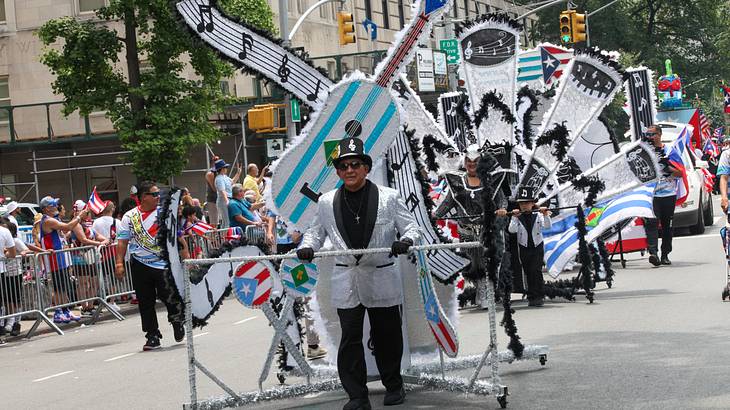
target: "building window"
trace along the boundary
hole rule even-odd
[[[398,10],[399,24],[401,29],[404,28],[405,23],[405,19],[404,10],[403,0],[398,0]]]
[[[382,0],[381,5],[382,3],[383,24],[383,28],[388,29],[390,29],[389,19],[389,15],[388,6],[389,0]]]
[[[297,8],[298,14],[302,14],[306,10],[308,6],[307,4],[307,0],[297,0]]]
[[[372,20],[372,11],[371,0],[364,0],[365,10],[365,15],[367,19]]]
[[[469,15],[469,0],[464,0],[464,3],[465,17],[468,17]]]
[[[79,13],[89,13],[94,12],[100,8],[106,6],[106,0],[78,0],[78,7]]]
[[[9,92],[9,77],[5,76],[0,78],[0,107],[5,107],[11,105],[11,100]],[[9,110],[4,109],[0,109],[0,122],[7,122],[9,117]]]
[[[328,17],[328,9],[325,5],[321,5],[323,6],[318,7],[320,19],[327,19]]]
[[[228,80],[221,80],[220,83],[220,87],[222,94],[227,96],[231,95],[230,90],[230,85]]]
[[[2,24],[6,23],[6,13],[4,1],[0,1],[0,24]]]
[[[333,20],[337,20],[337,9],[335,5],[335,3],[330,3],[331,11],[331,16]]]

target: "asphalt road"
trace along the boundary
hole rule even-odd
[[[722,303],[720,296],[726,277],[717,224],[703,235],[676,237],[671,267],[653,268],[640,254],[629,254],[626,270],[616,263],[617,278],[611,290],[603,282],[596,287],[596,303],[590,304],[580,295],[576,302],[549,301],[544,308],[528,308],[524,302],[517,302],[515,319],[524,343],[550,345],[550,354],[546,367],[531,361],[501,366],[502,381],[510,388],[509,409],[730,409],[730,303]],[[63,337],[48,332],[26,339],[12,339],[0,348],[0,382],[4,392],[1,409],[175,409],[189,400],[185,344],[174,344],[171,327],[162,326],[164,350],[142,353],[143,338],[137,313],[132,306],[125,308],[126,321],[107,320],[92,326],[70,326]],[[195,331],[196,355],[207,367],[237,391],[253,391],[273,332],[261,312],[249,310],[229,299],[205,329]],[[404,408],[471,408],[499,409],[495,398],[415,389],[409,392]],[[467,310],[461,312],[459,334],[462,354],[480,354],[487,340],[486,312]],[[346,401],[342,391],[258,405],[262,409],[339,409]],[[220,397],[224,392],[199,373],[199,398]],[[382,387],[376,382],[370,384],[373,408],[382,408]],[[276,380],[272,375],[265,386],[276,386]],[[506,337],[500,328],[499,340],[503,347]]]

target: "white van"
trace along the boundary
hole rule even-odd
[[[31,203],[18,203],[18,208],[20,211],[16,217],[19,225],[18,228],[18,237],[26,243],[33,244],[32,229],[35,215],[40,212],[40,208],[37,204]],[[0,215],[5,215],[7,210],[6,205],[8,204],[0,205]]]
[[[694,153],[688,148],[685,152],[684,162],[692,165],[692,169],[687,170],[689,189],[689,194],[687,199],[683,204],[676,207],[673,222],[674,228],[689,228],[691,234],[702,234],[705,230],[705,226],[709,226],[713,224],[714,220],[714,213],[712,203],[712,195],[703,188],[703,175],[700,169],[707,168],[708,164],[696,157]],[[667,122],[660,122],[656,124],[662,129],[662,142],[665,144],[672,144],[683,129],[687,124]]]

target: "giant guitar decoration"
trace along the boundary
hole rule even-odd
[[[271,186],[273,203],[279,214],[293,224],[306,224],[311,218],[320,195],[324,192],[338,187],[339,180],[332,165],[338,141],[346,137],[359,137],[364,143],[364,151],[374,158],[380,158],[392,143],[400,128],[400,119],[397,103],[391,95],[389,89],[402,68],[412,59],[414,48],[422,35],[429,32],[430,22],[447,8],[448,0],[425,0],[419,4],[419,12],[404,31],[403,37],[389,51],[387,56],[377,67],[373,78],[365,78],[363,74],[356,73],[334,86],[324,106],[302,132],[303,137],[284,153],[274,166]]]

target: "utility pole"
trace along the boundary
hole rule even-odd
[[[288,28],[288,4],[287,0],[278,0],[279,10],[279,18],[282,43],[283,47],[288,47],[290,44]],[[287,140],[292,141],[296,135],[296,128],[294,122],[292,121],[291,108],[291,99],[288,93],[286,93],[284,101],[286,107],[285,110],[285,117],[287,132]]]

